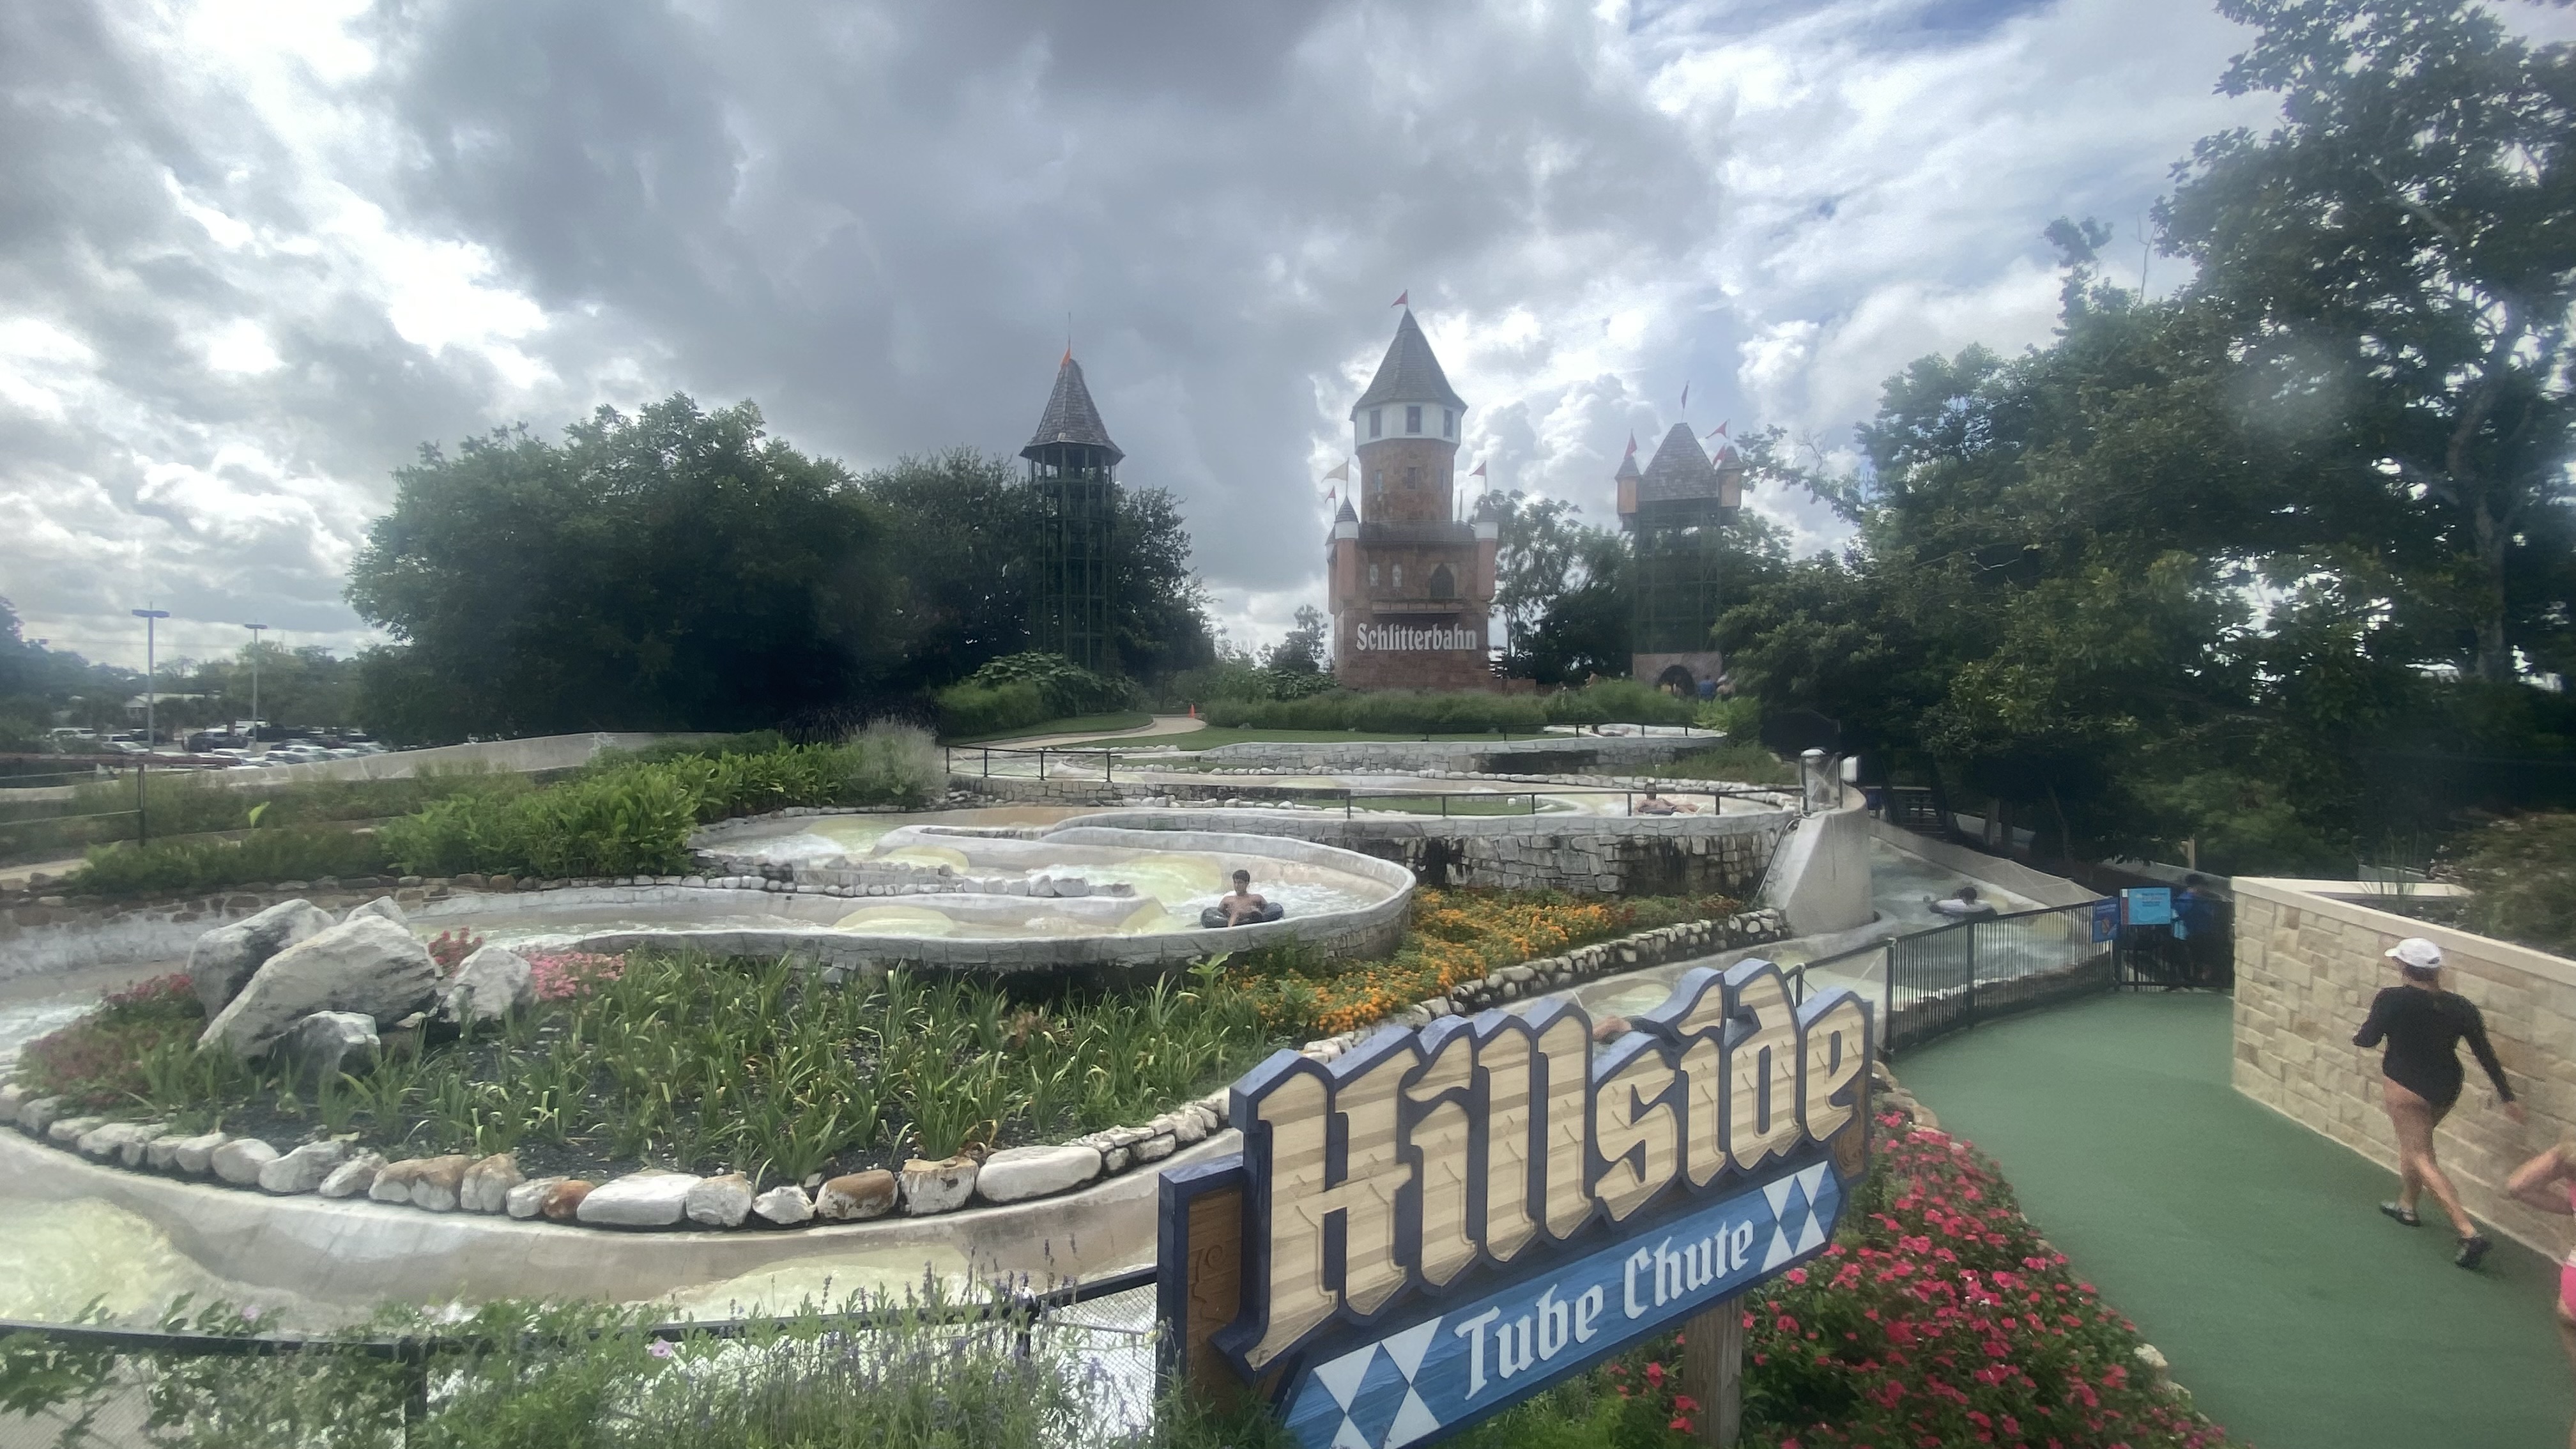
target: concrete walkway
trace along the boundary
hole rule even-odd
[[[1205,719],[1186,715],[1153,715],[1149,724],[1122,730],[1073,732],[1031,737],[987,740],[981,743],[995,749],[1028,750],[1111,740],[1124,740],[1192,733],[1208,728]],[[952,747],[962,753],[978,747],[972,744]]]
[[[2453,1239],[2426,1201],[2427,1227],[2409,1232],[2379,1216],[2373,1205],[2395,1194],[2391,1174],[2236,1094],[2228,1085],[2230,1001],[2220,995],[2111,996],[1988,1025],[1915,1051],[1891,1065],[1950,1129],[1997,1157],[2031,1218],[2172,1362],[2174,1375],[2237,1439],[2268,1449],[2555,1448],[2567,1442],[2576,1384],[2552,1326],[2557,1266],[2513,1242],[2501,1242],[2480,1274],[2450,1264]]]

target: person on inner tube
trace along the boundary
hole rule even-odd
[[[1217,908],[1223,915],[1227,927],[1262,921],[1270,906],[1265,898],[1250,891],[1250,876],[1248,870],[1238,869],[1232,875],[1234,891],[1220,900]]]

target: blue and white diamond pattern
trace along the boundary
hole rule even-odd
[[[1798,1256],[1822,1246],[1826,1232],[1818,1222],[1817,1198],[1830,1165],[1821,1161],[1800,1172],[1766,1185],[1762,1190],[1775,1220],[1774,1229],[1760,1269],[1766,1273]]]
[[[1401,1449],[1442,1426],[1412,1384],[1443,1320],[1435,1317],[1319,1366],[1289,1414],[1293,1422],[1332,1412],[1323,1406],[1326,1399],[1340,1411],[1341,1421],[1330,1443],[1333,1449]]]

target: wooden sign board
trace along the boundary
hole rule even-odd
[[[1285,1050],[1234,1085],[1230,1115],[1246,1139],[1242,1156],[1165,1175],[1161,1203],[1161,1308],[1167,1331],[1167,1369],[1205,1394],[1261,1396],[1307,1449],[1391,1449],[1437,1441],[1821,1252],[1866,1164],[1871,1023],[1866,1003],[1838,990],[1796,1007],[1776,966],[1749,962],[1685,974],[1668,999],[1603,1046],[1582,1010],[1560,1000],[1380,1033],[1326,1066]]]

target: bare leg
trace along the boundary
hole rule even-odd
[[[2399,1141],[2402,1192],[2412,1187],[2428,1187],[2461,1238],[2475,1235],[2475,1225],[2465,1212],[2454,1187],[2436,1160],[2432,1133],[2439,1118],[2431,1105],[2413,1092],[2391,1081],[2384,1084],[2384,1099]]]

